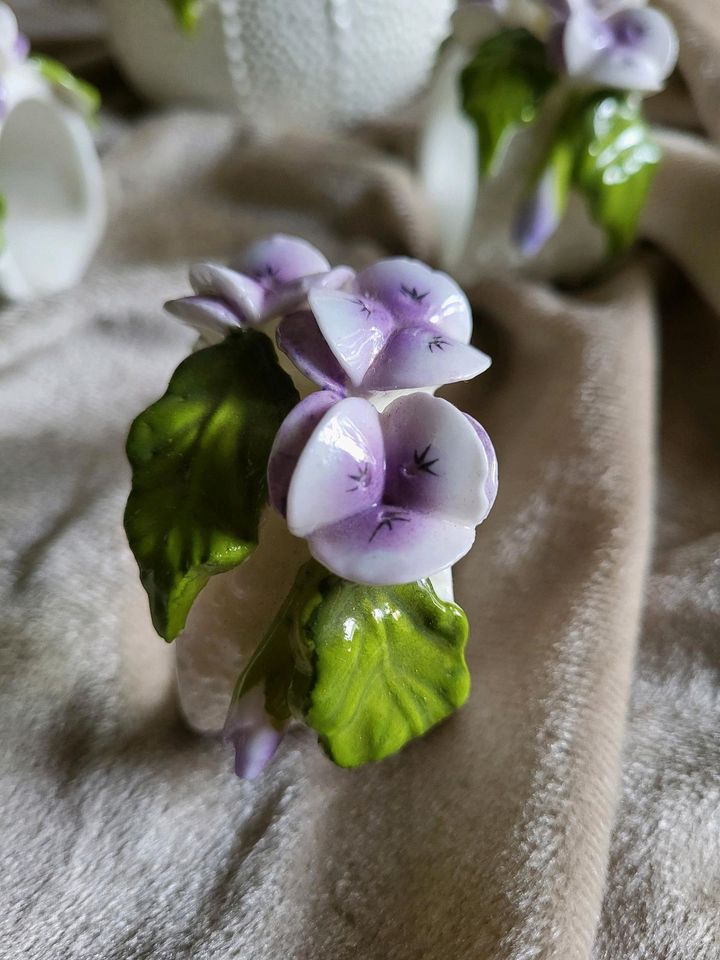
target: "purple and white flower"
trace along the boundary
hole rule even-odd
[[[342,290],[315,287],[307,294],[311,311],[293,315],[283,320],[278,329],[278,345],[303,373],[319,385],[343,393],[363,395],[387,391],[438,387],[448,383],[470,379],[485,371],[491,364],[489,357],[469,344],[472,328],[472,313],[466,296],[450,277],[415,260],[391,257],[362,271]]]
[[[468,552],[475,540],[475,527],[487,516],[497,493],[497,463],[492,445],[482,426],[446,401],[420,392],[396,399],[382,414],[367,400],[357,397],[341,399],[323,390],[302,401],[281,426],[271,454],[268,475],[271,503],[286,517],[290,533],[307,539],[311,554],[331,571],[351,581],[372,584],[397,584],[429,577],[451,566]]]
[[[249,780],[256,779],[263,771],[273,757],[281,741],[285,731],[277,729],[265,709],[265,699],[262,685],[258,685],[231,705],[223,733],[223,740],[233,745],[235,752],[235,771],[238,777]]]
[[[568,75],[589,84],[647,93],[658,92],[676,65],[678,53],[678,39],[673,24],[665,14],[632,0],[573,0],[562,34],[561,51],[563,65]]]
[[[303,239],[282,235],[276,235],[254,244],[239,262],[230,266],[204,262],[193,265],[190,270],[190,281],[195,295],[170,301],[164,306],[172,315],[201,332],[207,339],[220,340],[233,330],[249,326],[257,326],[300,307],[312,288],[340,287],[352,279],[354,272],[348,267],[331,268],[326,258],[313,246]]]

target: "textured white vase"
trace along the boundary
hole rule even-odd
[[[70,288],[83,276],[103,235],[106,219],[106,203],[102,173],[91,133],[83,116],[58,98],[48,83],[31,66],[21,65],[3,78],[7,108],[0,126],[0,187],[6,206],[0,262],[0,297],[10,300],[22,300]]]
[[[438,46],[447,34],[454,0],[209,0],[198,26],[191,35],[184,34],[176,24],[166,0],[103,0],[108,14],[112,43],[119,59],[132,81],[147,96],[158,103],[197,103],[237,112],[243,123],[267,135],[300,129],[323,130],[381,115],[414,95],[428,78]]]

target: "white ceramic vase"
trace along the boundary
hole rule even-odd
[[[61,101],[52,87],[31,64],[21,64],[3,77],[5,114],[0,123],[0,188],[5,204],[2,245],[0,249],[0,297],[9,300],[23,300],[69,288],[81,278],[94,254],[104,232],[106,211],[103,177],[92,136],[85,119],[77,110]]]
[[[192,35],[180,31],[166,0],[103,0],[108,14],[111,37],[117,57],[138,89],[157,103],[196,103],[237,112],[243,124],[268,136],[295,130],[325,130],[379,116],[412,97],[428,78],[438,46],[447,33],[454,0],[212,0],[208,0],[199,23]]]
[[[568,210],[558,229],[536,256],[526,258],[512,241],[512,229],[519,205],[549,142],[563,102],[563,90],[549,97],[536,123],[512,136],[499,159],[491,176],[481,179],[477,133],[472,121],[463,113],[460,90],[460,74],[473,55],[468,48],[453,39],[446,43],[435,69],[419,144],[418,171],[435,219],[441,264],[463,285],[470,286],[487,276],[522,274],[540,279],[579,279],[601,266],[606,254],[606,242],[601,230],[591,221],[585,205],[579,197],[571,194]]]

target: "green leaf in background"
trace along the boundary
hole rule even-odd
[[[498,34],[483,42],[474,57],[461,74],[462,109],[477,127],[481,172],[486,175],[491,171],[508,137],[518,129],[534,122],[544,97],[558,77],[548,63],[545,45],[525,29],[513,29]]]
[[[149,599],[153,623],[158,633],[170,642],[183,628],[192,602],[211,576],[238,566],[257,546],[259,516],[266,499],[266,470],[270,449],[281,422],[299,399],[290,379],[279,367],[271,341],[264,334],[250,330],[231,335],[223,342],[190,355],[175,371],[165,395],[135,419],[128,438],[127,451],[133,470],[133,483],[125,514],[125,528]]]
[[[652,138],[648,125],[644,119],[640,98],[619,94],[605,93],[594,96],[582,106],[575,120],[577,150],[573,174],[573,184],[587,199],[593,218],[606,233],[610,253],[615,254],[627,248],[634,240],[638,222],[661,157],[661,149]]]
[[[294,634],[296,667],[291,694],[306,723],[318,733],[320,742],[332,760],[341,767],[354,767],[389,756],[448,716],[467,700],[471,683],[464,655],[468,634],[467,617],[457,605],[439,600],[428,580],[400,586],[375,587],[351,583],[329,575],[305,604]]]
[[[628,95],[603,92],[572,99],[559,123],[550,150],[520,207],[513,231],[515,242],[526,255],[534,256],[555,231],[567,209],[570,190],[574,188],[587,200],[592,218],[606,233],[609,255],[616,254],[627,248],[634,239],[639,219],[661,156],[660,148],[652,139],[638,99]]]
[[[200,18],[202,6],[202,0],[167,0],[173,12],[178,23],[185,32],[190,33],[195,29]]]
[[[62,63],[46,56],[34,55],[30,59],[42,75],[53,87],[59,95],[77,109],[88,119],[93,119],[100,108],[101,100],[99,92],[90,84],[74,76]]]

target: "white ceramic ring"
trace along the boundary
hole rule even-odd
[[[5,207],[0,254],[0,296],[8,300],[23,300],[72,287],[85,272],[102,238],[106,221],[106,203],[102,172],[90,130],[82,114],[64,102],[32,62],[15,65],[3,78],[4,115],[0,121],[0,189]]]

